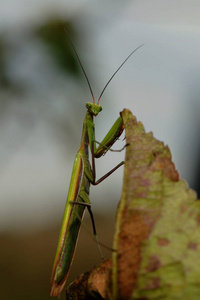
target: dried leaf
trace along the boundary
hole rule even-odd
[[[82,300],[89,300],[96,299],[101,300],[106,299],[106,281],[108,270],[110,269],[111,265],[111,260],[106,260],[99,266],[94,268],[91,271],[81,275],[77,278],[78,279],[71,284],[70,284],[66,291],[66,299],[69,300],[73,299],[73,300],[77,299]]]

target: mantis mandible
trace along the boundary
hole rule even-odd
[[[95,158],[99,158],[106,153],[120,136],[124,129],[122,117],[120,115],[100,144],[95,139],[95,126],[93,121],[93,117],[96,117],[102,109],[101,105],[99,103],[102,96],[107,86],[118,71],[135,51],[136,52],[142,45],[136,48],[123,62],[114,73],[109,80],[102,91],[96,104],[94,95],[88,78],[71,39],[69,38],[71,44],[88,84],[92,96],[93,102],[91,103],[86,103],[87,110],[83,124],[82,134],[80,147],[76,155],[73,166],[70,184],[63,217],[56,253],[52,272],[50,294],[52,296],[58,296],[63,289],[66,282],[73,259],[81,223],[86,206],[90,214],[93,226],[93,231],[96,238],[96,231],[93,216],[91,210],[91,206],[89,196],[89,192],[90,184],[96,185],[104,180],[117,169],[124,164],[124,160],[98,180],[96,182]],[[91,153],[91,165],[89,159],[89,148]]]

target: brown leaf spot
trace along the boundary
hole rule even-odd
[[[175,168],[175,166],[173,162],[171,160],[171,156],[170,158],[166,157],[163,157],[162,154],[158,153],[160,154],[155,153],[157,154],[154,153],[155,157],[155,159],[152,165],[153,169],[159,169],[163,171],[164,175],[173,181],[178,181],[179,179],[179,174]]]
[[[200,214],[198,214],[196,218],[197,220],[197,224],[199,227],[200,223]]]
[[[180,208],[180,212],[183,213],[185,213],[188,209],[189,208],[185,205],[182,205]],[[200,222],[200,219],[199,220]]]
[[[143,288],[146,290],[151,290],[158,289],[160,286],[160,277],[155,277],[151,279],[146,286],[146,287]]]
[[[198,244],[194,242],[189,242],[188,247],[189,249],[193,250],[197,250],[198,246]]]
[[[160,266],[161,268],[161,263],[159,259],[155,254],[154,256],[150,256],[149,259],[148,264],[146,268],[148,272],[154,271],[158,269]]]
[[[166,246],[171,242],[166,238],[158,238],[158,245],[161,246]]]

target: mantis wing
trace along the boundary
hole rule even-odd
[[[77,241],[82,218],[84,213],[85,207],[80,205],[72,205],[71,201],[72,202],[77,201],[79,193],[81,187],[84,170],[82,154],[78,152],[75,158],[71,178],[69,190],[64,213],[56,254],[54,262],[51,280],[51,285],[50,296],[58,296],[62,290],[64,286],[67,279],[70,267],[71,266]]]

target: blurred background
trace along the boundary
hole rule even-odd
[[[1,299],[49,299],[49,283],[74,157],[79,147],[83,120],[86,111],[85,103],[92,100],[89,89],[67,38],[65,28],[71,36],[97,98],[108,80],[124,59],[139,45],[144,44],[128,61],[115,77],[107,88],[101,100],[103,110],[96,120],[96,139],[100,142],[123,108],[129,108],[144,125],[147,132],[152,131],[155,136],[170,147],[173,159],[182,178],[199,194],[200,160],[199,130],[200,126],[200,87],[199,83],[200,71],[200,2],[196,0],[187,1],[183,0],[98,1],[84,0],[31,1],[19,0],[0,0],[0,165],[0,254],[0,281]],[[123,176],[123,167],[98,186],[91,187],[91,201],[100,241],[108,246],[112,245],[115,209],[120,198]],[[69,279],[69,284],[79,274],[88,270],[101,261],[97,248],[87,228],[91,228],[87,212]],[[109,153],[97,162],[97,179],[103,175],[124,158],[125,151],[121,153]],[[120,149],[125,142],[121,140],[114,148]],[[105,258],[110,257],[111,253],[104,250]],[[63,293],[60,299],[65,299]]]

